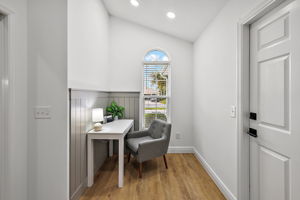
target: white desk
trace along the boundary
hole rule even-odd
[[[100,131],[95,131],[93,130],[89,131],[87,135],[88,139],[88,146],[87,144],[88,152],[88,187],[92,186],[94,182],[94,149],[93,140],[100,139],[110,140],[109,147],[109,155],[112,156],[113,147],[112,146],[112,140],[118,140],[119,142],[119,172],[118,185],[119,187],[123,187],[124,183],[123,179],[124,177],[124,138],[127,133],[131,130],[133,126],[134,120],[118,120],[103,125],[103,129]]]

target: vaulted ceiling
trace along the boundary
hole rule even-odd
[[[139,6],[135,7],[131,5],[130,0],[103,0],[104,3],[109,13],[114,16],[130,21],[155,30],[192,42],[195,41],[200,34],[214,17],[215,17],[227,1],[228,0],[136,0],[139,2]],[[172,20],[167,18],[165,14],[169,11],[176,13],[176,18]]]

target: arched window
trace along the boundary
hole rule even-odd
[[[165,62],[169,61],[169,57],[168,56],[165,52],[158,50],[152,50],[150,51],[146,54],[146,55],[144,59],[145,62]]]
[[[143,105],[144,105],[143,109],[144,113],[143,126],[144,128],[148,128],[154,119],[160,119],[166,121],[170,121],[169,109],[170,99],[170,59],[168,55],[164,51],[158,50],[151,50],[145,55],[144,59],[143,88]]]

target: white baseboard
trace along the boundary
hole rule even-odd
[[[168,153],[194,153],[194,147],[192,146],[169,146]]]
[[[197,148],[193,148],[194,153],[196,157],[199,161],[210,176],[221,191],[227,200],[237,200],[237,199],[227,187],[217,174],[216,174],[212,168],[200,154],[196,149]]]
[[[84,192],[87,186],[87,178],[85,178],[85,179],[76,190],[72,195],[70,198],[70,200],[79,200],[81,196]]]

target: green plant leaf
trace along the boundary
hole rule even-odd
[[[107,107],[106,110],[108,113],[112,114],[113,117],[118,116],[120,118],[124,117],[124,112],[125,108],[122,106],[118,106],[116,102],[114,101],[113,101],[110,106]]]
[[[112,111],[111,107],[107,107],[106,110],[107,112],[111,113]]]

